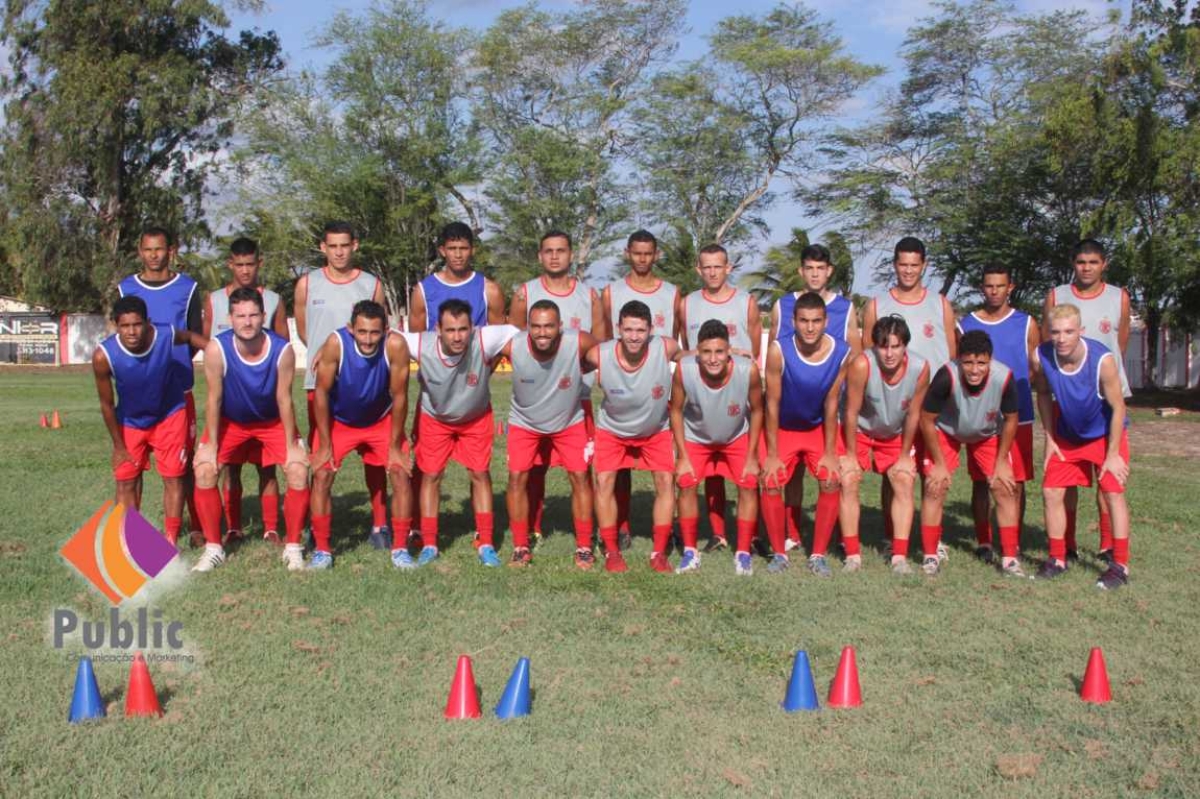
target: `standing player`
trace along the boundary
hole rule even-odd
[[[847,541],[857,540],[860,515],[859,492],[862,472],[870,468],[884,476],[882,514],[885,520],[890,519],[893,532],[891,567],[894,574],[911,574],[907,556],[914,511],[914,496],[917,471],[915,443],[919,440],[920,409],[929,385],[929,367],[922,357],[907,350],[911,332],[900,316],[888,316],[876,321],[873,332],[873,346],[851,360],[847,366],[843,435],[847,456],[842,460],[841,480],[842,502],[840,515],[843,533]],[[854,570],[861,566],[861,556],[848,554],[845,567]]]
[[[790,340],[772,342],[766,357],[766,418],[762,460],[763,516],[774,555],[767,571],[777,573],[790,567],[785,542],[785,512],[781,491],[802,461],[818,481],[819,490],[814,523],[814,541],[807,568],[815,575],[827,578],[831,574],[825,557],[839,513],[839,457],[844,453],[838,434],[838,404],[851,348],[826,334],[826,304],[819,294],[808,292],[796,299],[793,320],[795,333]],[[860,555],[857,538],[845,538],[847,556]]]
[[[506,499],[514,550],[511,565],[522,566],[531,564],[529,541],[530,517],[529,485],[535,464],[549,464],[552,457],[566,469],[571,487],[572,518],[576,540],[575,566],[585,570],[593,567],[592,532],[593,494],[589,471],[590,449],[584,410],[578,398],[583,382],[582,363],[596,340],[587,332],[565,331],[557,304],[549,299],[539,299],[528,310],[528,335],[517,337],[504,346],[502,353],[510,359],[513,369],[513,389],[507,441],[509,477]]]
[[[471,308],[471,324],[476,327],[501,324],[505,321],[503,293],[498,284],[473,269],[474,233],[467,224],[455,222],[444,225],[437,238],[437,250],[444,267],[422,279],[412,291],[409,302],[408,330],[412,332],[435,331],[437,324],[436,310],[448,299],[456,299],[466,303]]]
[[[118,285],[120,297],[137,296],[144,301],[149,314],[147,321],[154,325],[164,325],[198,334],[203,334],[202,301],[196,282],[190,277],[170,269],[176,254],[176,244],[171,233],[162,227],[146,227],[139,237],[138,256],[142,266],[141,273],[125,277]],[[188,464],[194,453],[196,434],[196,411],[193,393],[194,377],[193,359],[196,350],[185,343],[175,343],[173,353],[176,366],[173,379],[179,380],[183,388],[186,414],[186,443]],[[192,474],[186,469],[183,478],[184,497],[189,511],[191,544],[198,547],[203,537],[199,530],[199,520],[194,507]]]
[[[1065,493],[1069,487],[1090,486],[1093,472],[1097,472],[1099,487],[1111,516],[1112,560],[1106,572],[1098,579],[1097,588],[1115,590],[1128,582],[1130,519],[1124,491],[1130,472],[1124,396],[1120,380],[1119,359],[1100,342],[1082,336],[1083,329],[1079,309],[1068,302],[1052,307],[1047,317],[1051,339],[1037,348],[1033,375],[1038,391],[1039,414],[1046,434],[1046,458],[1043,488],[1046,527],[1049,538],[1049,557],[1036,576],[1049,580],[1065,572],[1067,564]]]
[[[617,338],[594,346],[587,354],[587,363],[597,371],[597,382],[603,393],[595,440],[596,512],[601,540],[605,549],[605,569],[610,572],[622,572],[628,569],[618,543],[617,510],[614,491],[617,471],[626,468],[650,471],[654,479],[655,497],[652,513],[652,550],[650,564],[655,571],[669,573],[673,570],[666,556],[674,512],[674,455],[669,427],[669,398],[672,379],[670,366],[680,350],[674,340],[651,335],[652,317],[647,304],[634,300],[622,307],[618,314]]]
[[[232,242],[227,263],[232,279],[222,290],[208,295],[203,323],[204,336],[210,337],[233,327],[230,317],[229,298],[237,288],[248,288],[258,291],[263,298],[265,318],[264,327],[286,340],[290,339],[285,310],[279,294],[261,285],[259,279],[262,261],[257,242],[241,236]],[[278,515],[279,487],[274,467],[263,467],[258,449],[252,443],[245,451],[246,459],[257,466],[259,481],[258,485],[265,540],[278,543]],[[241,480],[241,463],[223,463],[224,500],[228,539],[241,538],[241,503],[243,492]]]
[[[311,271],[297,280],[294,296],[294,312],[297,334],[308,348],[304,385],[307,395],[310,446],[316,430],[314,407],[316,377],[319,367],[318,356],[322,345],[331,335],[348,324],[353,309],[358,302],[369,299],[380,305],[384,303],[383,286],[376,277],[354,266],[353,257],[360,244],[353,227],[348,222],[332,221],[324,226],[320,247],[326,261],[323,268]],[[391,546],[387,522],[386,474],[383,466],[373,466],[364,462],[364,474],[372,509],[372,528],[368,538],[373,548],[384,549]]]
[[[316,433],[312,457],[313,477],[311,508],[315,550],[307,567],[311,569],[328,569],[333,563],[330,544],[332,520],[331,488],[345,455],[357,450],[365,463],[387,471],[392,483],[393,564],[401,569],[412,564],[405,547],[411,522],[411,467],[404,433],[408,400],[409,350],[401,336],[389,336],[385,309],[375,301],[365,300],[354,305],[348,325],[335,330],[320,348],[314,402]]]
[[[291,571],[303,569],[302,532],[309,503],[308,458],[297,430],[291,389],[296,365],[290,340],[264,328],[265,317],[264,301],[257,287],[245,286],[234,289],[225,305],[225,315],[231,326],[212,339],[205,349],[206,405],[206,429],[195,456],[196,501],[206,542],[205,551],[192,571],[209,572],[226,561],[220,533],[221,499],[217,486],[220,473],[229,464],[242,464],[255,448],[262,467],[274,470],[274,465],[283,465],[288,486],[285,502],[286,543],[282,557]]]
[[[416,566],[427,565],[439,556],[438,540],[441,484],[446,466],[452,458],[466,468],[470,481],[480,563],[491,568],[501,564],[493,543],[494,525],[492,487],[489,469],[495,432],[490,394],[490,378],[502,349],[520,331],[512,325],[492,325],[476,328],[472,323],[472,308],[464,300],[448,299],[439,306],[436,333],[405,333],[411,358],[419,363],[420,403],[415,416],[413,436],[417,467],[422,475],[419,490],[420,533],[423,544]]]
[[[757,304],[750,294],[735,287],[729,280],[732,270],[726,249],[718,244],[710,244],[700,250],[696,268],[701,280],[701,289],[688,294],[682,303],[681,326],[684,348],[688,349],[696,344],[700,326],[710,319],[716,319],[727,325],[732,353],[751,357],[757,363],[761,346],[762,323]],[[726,539],[724,517],[726,500],[724,480],[720,476],[707,478],[705,482],[705,496],[713,539],[711,548],[723,548]]]
[[[732,480],[738,486],[736,574],[752,575],[750,544],[756,532],[758,510],[757,491],[759,467],[757,453],[763,422],[763,395],[758,366],[748,357],[731,355],[727,325],[717,320],[710,320],[699,328],[696,354],[684,356],[674,374],[670,408],[671,427],[677,452],[676,476],[680,491],[678,500],[681,534],[684,550],[677,572],[682,573],[700,568],[700,557],[697,548],[699,516],[697,489],[700,480],[715,477]]]
[[[1013,462],[1020,512],[1017,527],[1023,524],[1025,498],[1024,484],[1034,477],[1033,450],[1033,427],[1035,418],[1029,371],[1030,355],[1041,342],[1038,327],[1030,316],[1009,305],[1009,298],[1014,288],[1011,267],[999,264],[985,266],[981,289],[984,299],[982,307],[964,317],[958,324],[959,336],[974,329],[987,333],[993,344],[995,359],[1009,367],[1017,390],[1019,409],[1019,424],[1013,448]],[[976,554],[983,562],[991,564],[994,558],[990,517],[989,487],[986,480],[973,479],[972,508],[977,543]]]
[[[116,301],[110,315],[117,331],[103,340],[92,357],[93,371],[103,420],[113,443],[111,462],[116,485],[115,496],[117,502],[133,509],[140,508],[143,471],[149,469],[149,454],[153,452],[157,469],[163,481],[164,532],[173,545],[177,542],[182,525],[183,496],[183,476],[188,471],[186,402],[183,383],[177,379],[174,347],[180,344],[200,349],[208,342],[202,335],[167,325],[154,325],[149,320],[146,304],[139,296],[125,296]]]
[[[931,577],[939,573],[941,558],[939,554],[944,500],[950,488],[952,473],[957,469],[961,447],[966,445],[970,478],[987,483],[997,508],[1004,574],[1025,577],[1018,560],[1019,540],[1019,497],[1013,445],[1019,424],[1019,406],[1016,383],[1008,366],[993,358],[993,345],[987,333],[977,330],[962,335],[958,358],[941,367],[934,375],[922,405],[921,424],[925,454],[922,464],[927,484],[920,509],[925,573]]]
[[[1107,260],[1104,245],[1093,239],[1085,239],[1078,244],[1072,253],[1074,276],[1072,283],[1058,286],[1047,295],[1043,315],[1042,339],[1049,340],[1049,312],[1054,306],[1069,303],[1079,309],[1083,333],[1088,338],[1098,341],[1114,354],[1123,396],[1128,399],[1131,392],[1123,361],[1129,340],[1131,315],[1129,295],[1125,290],[1104,282]],[[1110,562],[1113,546],[1112,522],[1103,501],[1105,491],[1097,490],[1097,501],[1100,536],[1100,559]],[[1068,558],[1076,559],[1076,521],[1078,498],[1077,490],[1072,486],[1066,493],[1066,529],[1065,536]]]

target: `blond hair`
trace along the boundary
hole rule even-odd
[[[1056,305],[1051,309],[1049,316],[1051,321],[1073,317],[1077,320],[1081,321],[1081,312],[1077,305],[1067,303]]]

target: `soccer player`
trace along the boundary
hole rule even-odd
[[[1030,316],[1012,307],[1008,301],[1014,288],[1011,267],[1001,264],[990,264],[984,268],[981,290],[984,300],[980,308],[962,318],[958,324],[958,336],[975,329],[987,333],[993,344],[994,358],[1009,367],[1017,390],[1019,409],[1019,424],[1014,445],[1013,467],[1018,493],[1019,516],[1018,527],[1023,523],[1025,497],[1024,484],[1034,477],[1033,448],[1033,428],[1035,417],[1029,370],[1030,355],[1041,341],[1038,326]],[[989,565],[994,561],[989,488],[986,480],[973,479],[972,508],[977,544],[975,555]]]
[[[597,371],[597,382],[604,395],[597,423],[594,458],[596,515],[605,552],[605,570],[611,572],[625,572],[627,567],[618,542],[617,511],[614,488],[617,470],[627,468],[651,471],[654,480],[655,496],[652,513],[652,549],[650,565],[656,572],[671,573],[673,569],[666,556],[674,512],[674,475],[675,461],[669,424],[669,398],[672,381],[671,364],[677,357],[680,348],[674,340],[651,334],[652,318],[649,306],[635,299],[622,307],[618,313],[617,338],[597,344],[587,354],[587,363]]]
[[[1046,434],[1046,461],[1044,465],[1043,492],[1046,527],[1049,539],[1049,557],[1036,576],[1047,580],[1061,575],[1067,567],[1065,492],[1069,487],[1090,486],[1094,471],[1111,519],[1112,558],[1108,568],[1097,582],[1098,589],[1115,590],[1128,582],[1130,520],[1125,488],[1130,472],[1124,396],[1120,379],[1119,358],[1099,341],[1085,337],[1079,308],[1066,302],[1051,309],[1047,319],[1051,339],[1038,347],[1034,361],[1034,379],[1038,392],[1039,415]]]
[[[475,327],[505,323],[505,314],[503,293],[498,284],[474,270],[472,262],[475,242],[474,231],[467,225],[458,221],[444,225],[437,238],[437,251],[443,262],[442,269],[422,279],[412,291],[409,302],[408,330],[412,332],[435,331],[438,320],[435,314],[430,314],[429,310],[436,310],[447,299],[457,299],[466,303],[471,308],[471,323]]]
[[[321,348],[331,335],[348,324],[353,309],[358,302],[369,299],[383,306],[384,293],[382,284],[376,277],[354,266],[354,253],[359,249],[359,241],[352,225],[343,221],[330,221],[324,227],[319,247],[325,258],[325,265],[300,277],[295,286],[294,299],[294,314],[297,334],[308,348],[304,386],[307,396],[310,447],[316,431],[314,401],[316,378],[319,366],[318,357]],[[383,466],[374,466],[364,462],[364,474],[372,509],[372,526],[368,541],[374,549],[385,549],[391,546],[387,522],[386,474]]]
[[[675,474],[679,486],[678,509],[684,551],[677,572],[682,574],[699,568],[701,558],[697,550],[699,515],[697,489],[700,480],[715,477],[732,480],[738,487],[736,574],[752,575],[750,544],[756,532],[758,509],[757,493],[759,466],[757,452],[763,425],[763,395],[760,375],[756,363],[746,356],[732,355],[726,323],[711,319],[698,329],[696,353],[683,355],[674,376],[669,415],[677,454]]]
[[[316,435],[311,461],[313,469],[311,518],[315,549],[307,568],[319,570],[331,568],[332,484],[346,454],[359,451],[364,463],[385,470],[392,482],[392,562],[399,569],[413,566],[406,547],[411,520],[411,463],[404,434],[408,400],[409,350],[403,336],[389,336],[384,306],[366,299],[353,306],[349,324],[334,331],[321,346],[314,400]]]
[[[500,352],[509,358],[513,368],[513,385],[507,441],[509,478],[506,497],[513,547],[512,566],[528,566],[532,561],[529,543],[531,500],[528,489],[534,464],[549,464],[552,457],[566,469],[571,487],[571,506],[576,543],[575,566],[586,571],[593,567],[592,532],[593,494],[589,470],[591,446],[580,398],[586,353],[596,344],[590,333],[565,329],[557,303],[548,299],[539,299],[528,309],[528,333],[509,341]]]
[[[934,374],[923,402],[920,421],[924,444],[923,470],[927,481],[921,507],[921,530],[924,556],[923,571],[931,577],[939,573],[942,559],[939,555],[944,501],[950,487],[953,472],[958,468],[960,450],[966,445],[970,478],[987,482],[996,505],[1002,553],[1001,568],[1006,575],[1024,577],[1018,558],[1019,540],[1019,497],[1014,469],[1013,445],[1019,424],[1017,385],[1008,366],[993,358],[993,345],[987,333],[976,330],[962,335],[957,359],[945,364]]]
[[[264,327],[286,340],[290,339],[285,309],[279,294],[261,285],[259,278],[262,262],[257,242],[244,236],[232,241],[227,263],[232,279],[221,291],[210,293],[207,298],[203,324],[203,334],[211,339],[213,335],[232,328],[229,306],[229,297],[237,288],[250,288],[259,292],[263,298],[265,318]],[[261,463],[261,451],[252,443],[245,450],[246,459],[257,467],[259,480],[258,486],[265,540],[278,543],[279,487],[274,467],[264,467]],[[243,492],[241,477],[242,463],[223,463],[222,475],[227,535],[229,540],[241,538],[241,503]]]
[[[157,469],[163,481],[164,533],[173,544],[179,540],[184,502],[183,477],[188,470],[187,447],[187,420],[184,384],[177,376],[176,345],[203,348],[208,342],[200,333],[151,323],[145,302],[138,296],[124,296],[115,303],[110,316],[117,331],[103,340],[92,356],[93,372],[103,420],[113,443],[111,462],[116,485],[115,500],[129,508],[140,508],[142,472],[149,468],[149,454],[153,452]]]
[[[117,285],[120,297],[137,296],[144,301],[149,314],[147,321],[154,325],[165,325],[203,335],[203,319],[201,295],[194,279],[171,269],[177,251],[173,235],[164,228],[153,226],[143,229],[139,238],[138,257],[142,267],[140,273],[128,276]],[[176,343],[173,352],[176,365],[171,377],[180,381],[183,387],[186,415],[186,447],[189,464],[194,453],[196,434],[196,411],[193,393],[194,377],[193,359],[196,350],[185,343]],[[183,490],[190,517],[190,536],[192,547],[199,546],[203,539],[199,529],[199,520],[194,507],[192,474],[188,469],[183,476]]]
[[[839,514],[839,457],[844,453],[838,434],[838,404],[850,351],[849,345],[826,334],[826,304],[819,294],[807,292],[796,299],[793,318],[795,334],[788,340],[771,342],[766,359],[766,408],[764,441],[760,445],[763,518],[774,553],[767,571],[779,574],[791,565],[785,544],[785,512],[781,491],[802,461],[818,481],[819,490],[814,523],[814,540],[808,564],[809,571],[820,577],[831,576],[825,555]],[[847,554],[858,554],[858,541],[845,539]]]
[[[1069,303],[1079,309],[1083,335],[1103,344],[1114,355],[1123,397],[1128,398],[1131,392],[1123,361],[1129,340],[1131,312],[1129,295],[1125,290],[1104,282],[1107,260],[1104,245],[1093,239],[1083,239],[1072,252],[1073,282],[1058,286],[1048,294],[1044,305],[1042,337],[1049,341],[1049,312],[1054,306]],[[1098,489],[1097,501],[1100,536],[1100,559],[1111,563],[1113,544],[1112,522],[1103,500],[1105,492]],[[1077,489],[1070,487],[1066,494],[1066,545],[1068,559],[1077,559],[1076,522],[1078,498]]]
[[[687,295],[682,303],[680,324],[684,349],[695,347],[700,326],[709,319],[716,319],[727,324],[732,352],[750,357],[757,362],[761,346],[762,322],[757,304],[750,294],[735,287],[729,280],[733,268],[729,261],[726,249],[718,244],[710,244],[700,250],[696,268],[701,280],[701,288]],[[724,478],[714,476],[705,480],[705,494],[709,520],[713,539],[710,549],[722,549],[726,540],[724,515],[726,502]]]
[[[857,543],[860,515],[859,492],[862,472],[871,469],[885,477],[881,512],[885,519],[890,519],[893,532],[891,567],[893,574],[912,574],[907,557],[914,510],[914,495],[917,476],[916,444],[919,439],[920,409],[929,385],[929,367],[922,357],[907,350],[911,336],[905,321],[900,316],[887,316],[877,320],[873,330],[873,346],[851,360],[847,366],[845,405],[843,416],[843,438],[847,455],[842,461],[840,519],[847,546],[846,568],[855,570],[861,566],[861,555],[850,553],[850,540]]]
[[[207,546],[192,571],[208,572],[224,563],[226,555],[220,534],[221,498],[217,486],[220,473],[229,464],[243,464],[254,448],[264,469],[283,465],[288,487],[285,502],[286,542],[282,557],[290,571],[302,570],[304,564],[301,536],[309,503],[308,457],[296,427],[292,390],[296,359],[289,340],[263,327],[266,320],[263,298],[256,286],[242,286],[231,292],[224,311],[231,328],[218,333],[206,346],[204,366],[207,389],[205,404],[205,431],[195,454],[196,501]]]
[[[422,546],[416,566],[428,565],[439,556],[438,541],[441,481],[451,458],[464,466],[469,474],[480,563],[491,568],[501,564],[494,547],[494,520],[490,463],[495,432],[490,393],[490,378],[502,349],[520,330],[509,324],[474,327],[471,306],[459,299],[447,299],[439,305],[436,333],[405,333],[411,358],[419,363],[420,403],[415,415],[413,436],[417,467],[422,475],[418,497]]]

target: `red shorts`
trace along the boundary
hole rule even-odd
[[[977,443],[966,444],[968,459],[968,473],[972,481],[985,481],[991,477],[995,466],[999,440],[999,436],[993,436]],[[963,443],[947,435],[939,429],[938,433],[940,448],[948,470],[951,474],[958,468],[960,451]],[[1023,482],[1027,479],[1023,474],[1023,467],[1013,446],[1008,453],[1008,462],[1013,471],[1014,479],[1019,482]],[[922,475],[928,475],[933,466],[933,460],[927,456],[921,461]]]
[[[1091,486],[1093,474],[1103,465],[1107,450],[1107,435],[1082,444],[1073,444],[1056,438],[1055,441],[1063,455],[1063,459],[1052,458],[1046,466],[1043,482],[1044,488],[1061,488],[1079,486]],[[1113,475],[1107,473],[1098,481],[1101,492],[1120,494],[1126,490]],[[1127,432],[1123,431],[1119,446],[1119,454],[1129,463],[1129,449]]]
[[[569,472],[585,472],[589,464],[589,442],[585,422],[581,421],[557,433],[540,433],[514,425],[509,426],[507,440],[508,468],[513,472],[527,472],[536,465],[561,465]]]
[[[757,474],[747,474],[743,480],[742,475],[749,452],[749,434],[745,433],[734,440],[724,445],[699,443],[685,440],[686,453],[694,471],[695,477],[686,476],[677,478],[678,487],[688,488],[698,485],[700,481],[711,476],[719,476],[729,480],[743,488],[756,488],[758,484]]]
[[[872,470],[877,474],[885,474],[889,468],[897,463],[901,455],[902,436],[898,435],[888,439],[876,439],[860,431],[856,434],[856,456],[859,467],[864,471]],[[910,449],[910,454],[917,463],[917,448],[914,444]]]
[[[581,423],[583,425],[586,444],[590,444],[585,453],[585,462],[590,465],[594,448],[595,427],[593,409],[590,398],[580,401],[583,412],[583,419]],[[569,471],[583,471],[566,465],[556,448],[540,448],[534,455],[534,459],[531,466],[552,467],[562,467]],[[509,444],[510,449],[512,445],[510,437]]]
[[[417,409],[414,429],[414,436],[417,468],[423,473],[434,474],[441,473],[452,458],[470,471],[481,472],[489,470],[495,433],[493,412],[490,406],[485,413],[473,421],[462,424],[452,425],[440,422]]]
[[[1012,446],[1013,454],[1011,460],[1013,467],[1014,477],[1017,481],[1026,482],[1034,479],[1035,473],[1033,444],[1034,440],[1034,423],[1019,424],[1016,437]]]
[[[282,421],[276,420],[244,424],[222,417],[219,422],[217,462],[221,465],[231,464],[238,465],[249,462],[261,466],[284,465],[287,461],[287,446]],[[207,429],[201,438],[201,443],[209,443],[209,432]]]
[[[187,443],[187,407],[177,410],[151,427],[143,429],[123,425],[121,429],[125,446],[134,462],[126,461],[114,470],[114,478],[119,481],[135,480],[144,471],[149,470],[149,455],[153,451],[157,472],[164,477],[181,477],[186,474],[189,466]]]
[[[674,448],[671,430],[663,430],[645,437],[624,438],[597,427],[595,434],[595,447],[594,464],[597,472],[611,472],[626,468],[657,472],[674,472]]]
[[[343,459],[351,452],[359,452],[364,465],[386,467],[392,434],[391,415],[390,410],[385,416],[373,424],[365,427],[355,427],[333,419],[330,433],[332,458],[322,468],[339,470]],[[313,435],[314,447],[320,447],[319,436],[314,428]]]
[[[785,467],[780,486],[790,481],[802,459],[810,474],[818,479],[822,479],[824,473],[819,473],[819,461],[825,453],[824,426],[817,427],[803,431],[778,429],[778,454]],[[840,456],[845,454],[844,443],[839,429],[836,439],[836,454]],[[766,450],[765,435],[759,446],[760,461],[766,461]],[[763,475],[764,482],[768,475]]]

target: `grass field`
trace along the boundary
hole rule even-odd
[[[894,579],[877,556],[880,517],[872,501],[864,511],[865,572],[821,582],[798,567],[779,577],[736,578],[729,557],[707,557],[699,574],[669,577],[650,572],[643,529],[628,574],[577,573],[569,534],[551,535],[530,571],[483,570],[467,538],[466,478],[456,466],[447,481],[444,553],[436,567],[405,575],[364,542],[369,513],[359,468],[344,469],[335,488],[336,569],[321,574],[288,574],[269,545],[249,543],[212,575],[182,575],[152,599],[168,619],[181,621],[194,664],[151,664],[166,714],[157,721],[120,719],[127,665],[96,665],[110,718],[76,727],[65,722],[76,664],[51,646],[50,619],[56,607],[103,619],[109,605],[57,555],[62,542],[111,494],[108,450],[88,373],[0,370],[0,618],[5,636],[0,656],[6,696],[0,706],[0,795],[443,796],[1056,796],[1200,796],[1200,480],[1187,457],[1200,426],[1136,413],[1131,504],[1134,523],[1132,584],[1111,596],[1096,591],[1094,507],[1081,502],[1082,565],[1054,584],[1010,581],[972,560],[967,485],[960,472],[948,508],[949,565],[937,579]],[[855,645],[865,702],[861,709],[789,715],[779,709],[795,650],[809,651],[822,700],[843,645]],[[446,722],[441,716],[458,654],[472,655],[486,716],[476,722]],[[532,658],[532,716],[503,724],[489,714],[519,656]],[[1083,704],[1075,695],[1091,646],[1103,646],[1116,701],[1103,707]],[[1040,502],[1034,491],[1023,541],[1032,560],[1045,555]],[[549,519],[559,531],[569,529],[565,478],[554,474]],[[649,519],[648,480],[635,482],[635,519]],[[37,413],[56,407],[63,413],[64,431],[41,430]],[[145,515],[160,520],[159,483],[148,478]],[[493,459],[498,505],[503,505],[503,439]],[[497,411],[507,407],[508,383],[496,380]],[[869,480],[863,497],[879,495]]]

